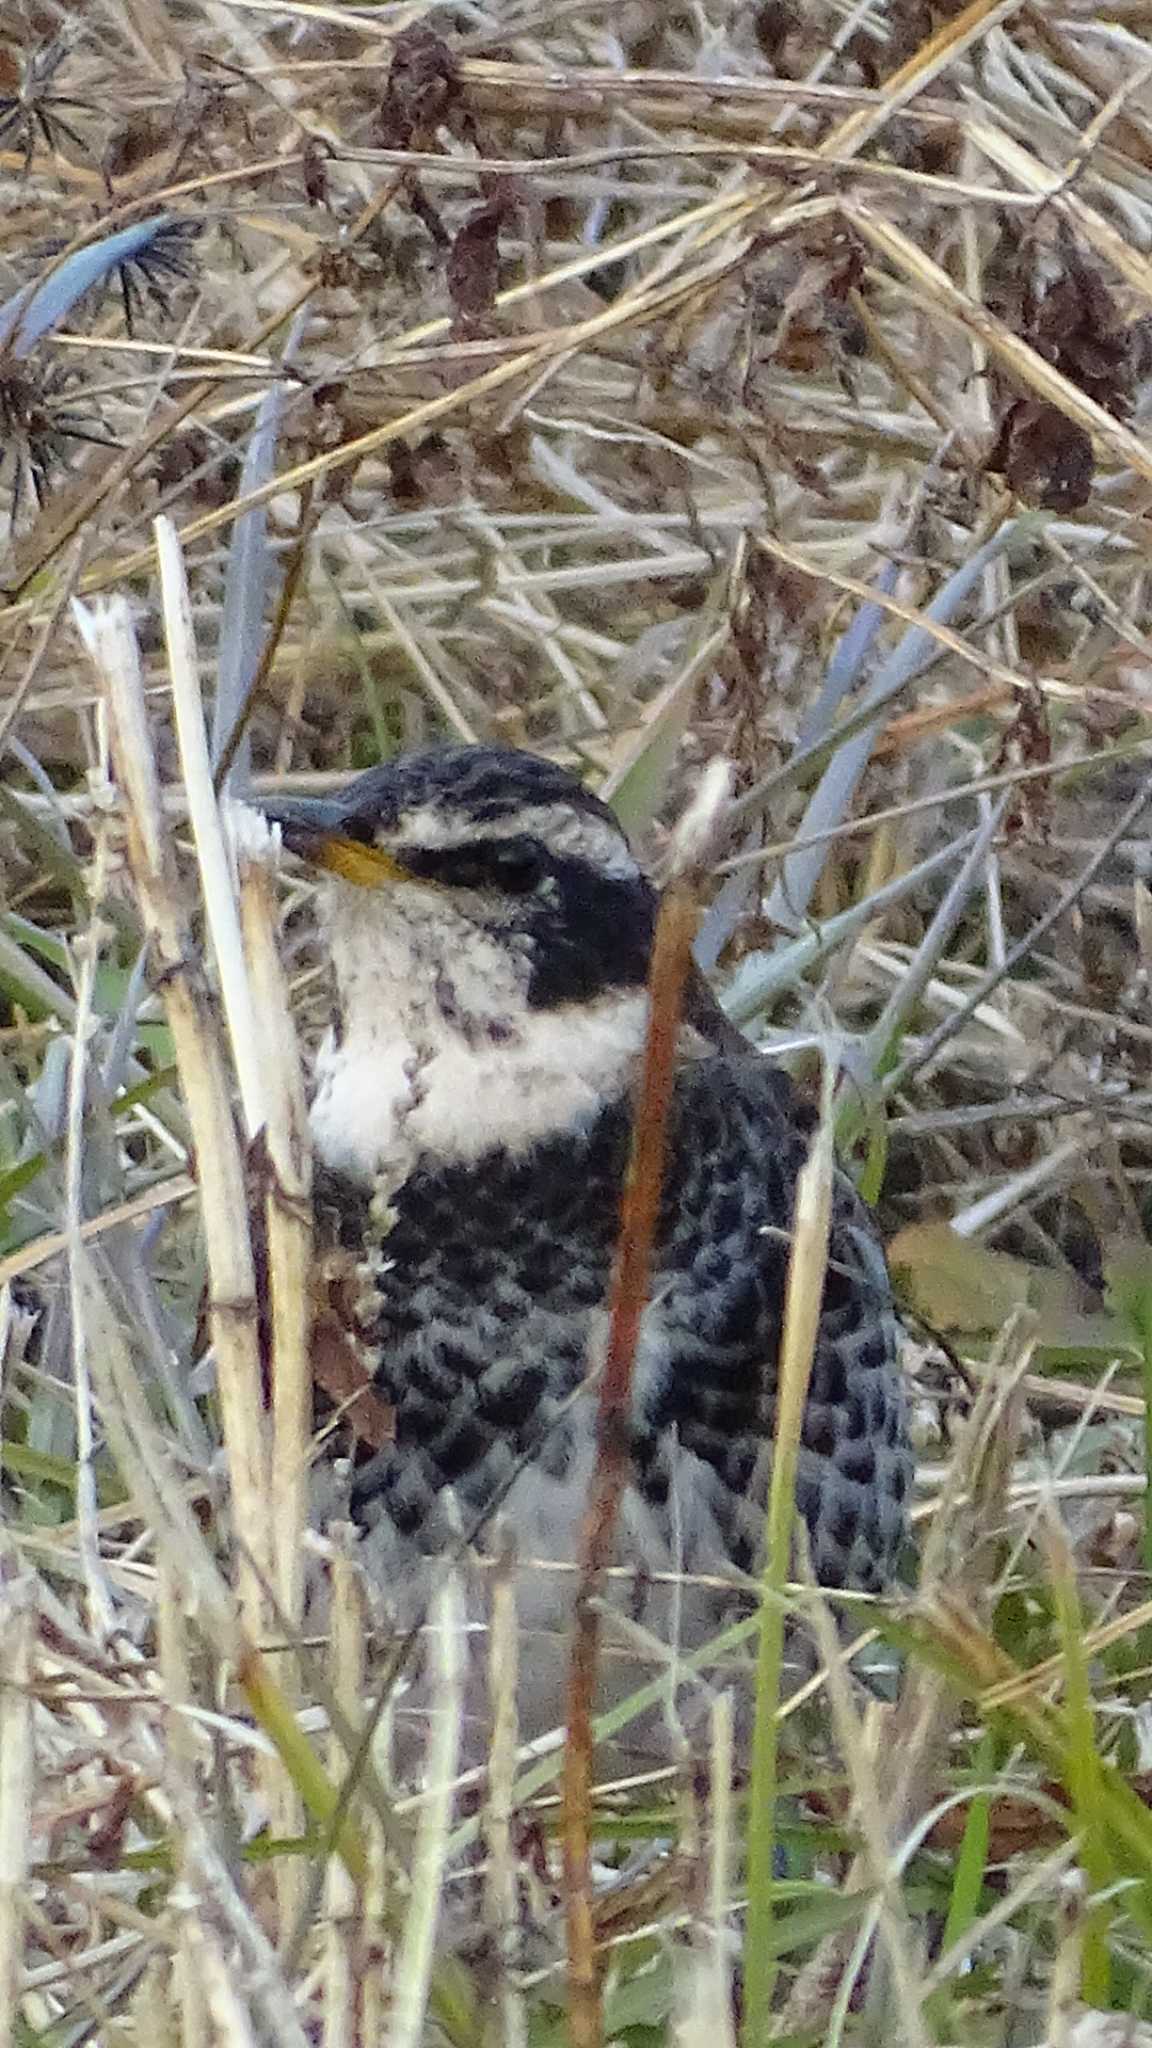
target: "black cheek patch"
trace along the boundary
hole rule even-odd
[[[545,1009],[575,1002],[590,1001],[609,991],[642,987],[647,977],[656,912],[656,894],[644,877],[610,878],[596,873],[581,861],[554,858],[550,865],[551,899],[547,906],[535,906],[532,966],[527,994],[530,1008]]]

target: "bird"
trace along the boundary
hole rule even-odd
[[[317,940],[331,974],[332,1022],[315,1056],[311,1110],[319,1243],[351,1264],[344,1315],[387,1423],[352,1467],[347,1504],[379,1583],[405,1626],[420,1619],[440,1559],[496,1521],[528,1569],[518,1615],[535,1683],[523,1725],[536,1732],[562,1715],[562,1650],[595,1440],[595,1391],[647,1018],[647,980],[660,897],[612,810],[568,769],[534,752],[493,745],[447,744],[396,755],[325,798],[268,799],[262,806],[288,854],[317,875]],[[813,1121],[784,1072],[731,1025],[701,975],[691,975],[683,1006],[651,1278],[632,1375],[627,1466],[616,1535],[616,1657],[604,1655],[614,1698],[663,1658],[696,1650],[735,1612],[761,1566],[790,1231]],[[893,1584],[906,1536],[911,1467],[899,1324],[877,1227],[846,1173],[837,1167],[827,1273],[801,1435],[795,1499],[814,1576],[826,1587],[881,1593]]]

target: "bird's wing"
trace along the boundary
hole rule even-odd
[[[721,1509],[731,1517],[730,1547],[738,1563],[754,1568],[775,1419],[778,1362],[796,1187],[810,1141],[789,1082],[767,1061],[750,1052],[686,1065],[680,1078],[670,1139],[653,1314],[660,1341],[645,1345],[638,1397],[657,1457],[668,1438],[707,1466]],[[838,1174],[827,1272],[803,1431],[796,1501],[808,1526],[815,1570],[827,1583],[880,1584],[890,1575],[902,1537],[909,1470],[899,1332],[882,1250],[872,1219],[845,1177]]]

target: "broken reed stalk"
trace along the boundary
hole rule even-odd
[[[303,1494],[308,1414],[301,1423],[301,1384],[307,1382],[309,1257],[307,1149],[302,1081],[275,944],[275,911],[270,874],[257,875],[247,863],[244,929],[224,827],[213,783],[190,596],[179,538],[169,518],[154,521],[174,714],[206,923],[249,1146],[258,1137],[271,1170],[263,1295],[271,1301],[273,1380],[280,1393],[278,1414],[283,1438],[286,1417],[292,1418],[293,1442],[276,1444],[281,1461],[269,1469],[272,1491],[267,1554],[255,1561],[261,1569],[271,1563],[290,1631],[297,1619],[302,1581]],[[275,1760],[264,1774],[272,1832],[285,1839],[300,1832],[300,1803],[290,1779]],[[274,1865],[281,1931],[292,1927],[297,1916],[303,1873],[299,1860],[282,1857]],[[253,980],[254,966],[260,971],[259,1007]],[[292,1695],[294,1673],[289,1669],[284,1690]],[[278,1185],[286,1200],[275,1200]]]
[[[233,1111],[230,1079],[177,868],[157,772],[138,644],[127,600],[117,596],[90,610],[76,603],[73,613],[110,705],[114,763],[124,791],[129,859],[162,993],[192,1131],[208,1270],[208,1311],[226,1446],[237,1552],[236,1595],[254,1641],[260,1639],[265,1611],[263,1587],[272,1580],[267,1458],[255,1288],[245,1175]]]
[[[273,1583],[292,1628],[301,1609],[307,1442],[310,1420],[308,1344],[309,1184],[303,1085],[276,948],[271,876],[247,869],[245,945],[224,834],[212,784],[189,593],[178,539],[170,520],[156,521],[165,628],[180,750],[207,919],[249,1137],[263,1126],[271,1172],[267,1242],[277,1394],[275,1409],[277,1463],[268,1464],[247,1179],[231,1112],[228,1073],[190,941],[190,922],[163,832],[155,833],[160,799],[146,728],[139,727],[128,662],[122,663],[112,707],[118,766],[138,819],[150,806],[160,866],[132,862],[146,918],[161,956],[167,1006],[181,1074],[187,1087],[190,1059],[196,1062],[213,1107],[210,1135],[188,1088],[210,1274],[210,1306],[229,1464],[240,1606],[249,1631],[257,1640],[269,1622],[267,1590]],[[284,1837],[299,1832],[299,1794],[278,1763],[267,1774],[266,1790],[275,1831]],[[276,1868],[281,1928],[294,1924],[302,1867],[282,1858]],[[180,1038],[175,1018],[184,994],[192,1021]],[[262,1038],[258,1043],[252,969],[258,973]],[[219,1304],[225,1303],[230,1345],[221,1349]]]
[[[154,522],[160,577],[163,620],[180,761],[196,855],[199,887],[237,1080],[247,1139],[251,1140],[265,1123],[265,1069],[256,1035],[254,1005],[244,956],[234,881],[212,779],[190,596],[179,538],[171,521],[163,516]]]
[[[312,1420],[311,1327],[310,1281],[312,1262],[311,1159],[304,1078],[278,941],[277,901],[273,868],[266,859],[252,858],[243,846],[237,852],[241,923],[255,1014],[259,1017],[267,1120],[264,1128],[265,1232],[270,1329],[272,1430],[271,1499],[277,1597],[289,1629],[298,1627],[303,1605],[303,1540],[307,1524],[309,1459]]]
[[[717,761],[706,774],[699,796],[677,832],[676,869],[663,895],[656,924],[648,981],[648,1022],[610,1294],[608,1339],[599,1385],[595,1460],[580,1537],[567,1686],[567,1729],[562,1786],[563,1857],[567,1934],[567,1989],[572,2048],[601,2048],[603,2019],[596,1961],[591,1870],[591,1799],[594,1754],[593,1716],[600,1634],[599,1600],[604,1574],[611,1561],[619,1503],[629,1471],[632,1375],[643,1315],[647,1304],[663,1180],[667,1130],[675,1079],[679,1027],[695,929],[697,875],[728,787],[728,764]]]
[[[277,940],[278,922],[274,871],[265,859],[251,858],[242,845],[238,851],[240,917],[254,1014],[260,1019],[259,1054],[263,1061],[266,1120],[257,1157],[264,1186],[264,1295],[268,1306],[271,1437],[269,1512],[276,1598],[289,1640],[297,1638],[303,1616],[312,1416],[311,1327],[312,1222],[311,1163],[304,1080]],[[302,1859],[282,1856],[275,1862],[282,1945],[297,1922],[308,1877]],[[300,1832],[300,1803],[289,1778],[277,1771],[268,1787],[274,1831],[286,1839]],[[281,1679],[287,1696],[297,1698],[301,1686],[297,1658],[292,1655]]]

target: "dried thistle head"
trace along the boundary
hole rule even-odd
[[[191,244],[201,228],[198,219],[175,215],[146,224],[148,234],[131,236],[128,253],[116,245],[125,238],[109,237],[105,243],[92,246],[107,251],[104,268],[93,277],[90,271],[85,275],[80,293],[87,308],[96,311],[106,290],[114,284],[119,288],[128,334],[135,334],[137,321],[147,301],[167,318],[171,312],[173,287],[192,276],[194,265]],[[71,259],[64,254],[70,244],[47,240],[33,252],[37,266],[51,270],[55,258],[66,256],[59,273],[66,276]],[[69,313],[78,300],[74,291],[66,303]]]
[[[194,259],[191,244],[200,231],[200,223],[192,218],[174,219],[129,261],[118,265],[117,273],[128,333],[133,334],[135,317],[149,300],[166,318],[170,313],[172,289],[193,275]]]
[[[75,409],[75,375],[66,366],[55,364],[44,372],[0,354],[0,468],[8,455],[12,465],[9,514],[10,530],[15,532],[24,495],[28,491],[39,506],[50,488],[53,472],[64,464],[68,441],[82,441],[107,446],[118,445],[102,429],[99,421]]]
[[[89,102],[53,91],[56,76],[69,53],[65,39],[56,38],[15,55],[15,90],[0,94],[0,146],[14,145],[23,151],[22,178],[28,175],[37,149],[42,143],[53,154],[64,154],[62,139],[71,143],[89,162],[94,160],[91,148],[67,116],[75,112],[96,112]]]

